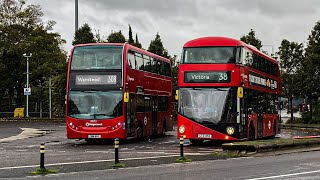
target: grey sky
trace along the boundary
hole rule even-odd
[[[196,38],[206,36],[225,36],[238,39],[243,35],[248,33],[251,28],[255,30],[257,37],[261,40],[265,50],[271,53],[272,45],[276,51],[282,39],[288,39],[289,41],[306,42],[309,34],[316,22],[320,20],[320,0],[214,0],[79,0],[79,27],[87,22],[94,32],[98,30],[104,39],[113,31],[122,31],[126,38],[128,38],[128,24],[131,25],[134,34],[138,33],[139,40],[142,44],[143,48],[147,49],[151,40],[155,38],[156,33],[159,32],[164,45],[171,55],[175,54],[180,55],[183,44],[187,41]],[[75,28],[74,13],[74,0],[28,0],[28,4],[40,4],[44,13],[44,21],[53,20],[58,23],[54,26],[54,31],[59,32],[64,40],[68,40],[64,48],[68,51],[70,50]]]

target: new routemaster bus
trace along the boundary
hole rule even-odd
[[[67,138],[74,139],[84,139],[88,141],[100,139],[127,138],[140,138],[157,134],[162,134],[168,130],[172,130],[172,84],[170,60],[164,58],[133,46],[126,43],[122,44],[118,43],[95,43],[91,44],[76,45],[71,52],[68,68],[66,96],[66,120]]]
[[[178,79],[178,89],[176,99],[178,99],[178,131],[177,133],[178,139],[181,135],[195,144],[201,143],[205,140],[236,140],[255,139],[267,137],[274,137],[278,132],[278,127],[279,119],[276,106],[278,98],[281,92],[279,65],[276,60],[257,50],[256,48],[241,41],[225,37],[206,37],[195,39],[185,43],[181,62],[179,66]]]

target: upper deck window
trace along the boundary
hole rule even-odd
[[[71,66],[71,70],[79,70],[100,69],[121,69],[122,67],[122,47],[118,46],[79,46],[81,47],[76,47],[73,52]]]
[[[209,64],[230,63],[235,63],[236,48],[234,47],[195,47],[193,48],[185,48],[184,50],[184,54],[182,63],[187,64]]]

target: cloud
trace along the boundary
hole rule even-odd
[[[184,43],[192,39],[204,36],[225,36],[239,39],[243,35],[248,33],[251,28],[255,30],[257,36],[265,46],[263,48],[271,53],[271,48],[276,50],[283,38],[293,41],[301,42],[306,41],[313,27],[320,17],[320,0],[314,0],[303,1],[297,0],[209,0],[137,0],[133,1],[127,0],[79,0],[79,26],[87,22],[93,30],[98,30],[103,37],[107,37],[111,31],[116,31],[121,30],[127,39],[128,37],[128,24],[131,25],[134,35],[138,33],[139,40],[146,50],[158,31],[164,45],[170,53],[180,55]],[[67,40],[66,49],[71,49],[71,44],[74,32],[74,1],[57,0],[53,1],[49,0],[29,0],[28,3],[35,4],[40,4],[45,15],[45,20],[54,20],[58,23],[53,29],[61,34],[63,38]]]

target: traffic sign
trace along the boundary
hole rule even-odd
[[[24,88],[24,95],[28,96],[31,95],[31,88]]]

